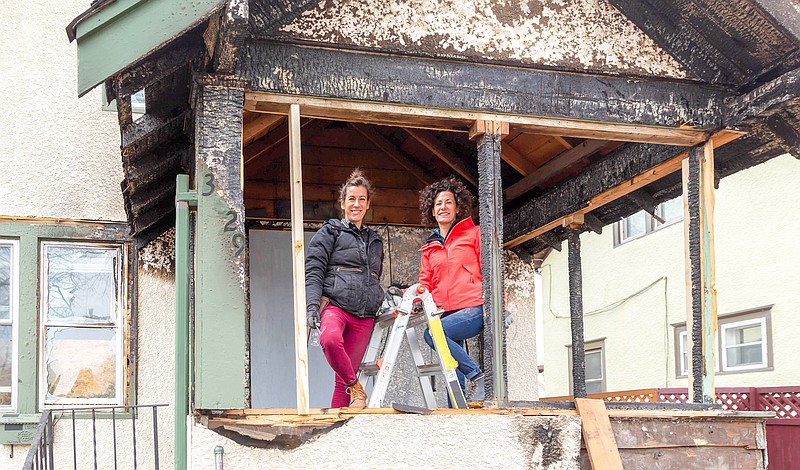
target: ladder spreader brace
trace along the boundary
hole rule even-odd
[[[451,403],[455,408],[466,409],[467,404],[456,375],[457,363],[450,353],[440,318],[442,310],[437,308],[431,295],[427,288],[418,283],[407,288],[399,306],[378,317],[363,361],[360,368],[360,383],[365,386],[368,377],[375,376],[376,378],[367,408],[383,408],[384,399],[404,336],[409,346],[424,399],[427,407],[432,409],[438,407],[429,377],[441,373],[444,377]],[[414,326],[426,322],[433,339],[438,358],[438,363],[426,364],[419,347],[419,341]],[[379,358],[383,330],[389,328],[389,334],[385,344],[383,357]],[[417,311],[413,306],[417,300],[423,305],[421,311]]]

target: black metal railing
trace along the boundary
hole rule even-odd
[[[140,414],[140,409],[147,408],[151,409],[152,417],[152,434],[153,438],[152,453],[153,468],[159,470],[160,466],[159,457],[158,408],[168,406],[164,404],[154,405],[103,406],[45,410],[42,414],[35,436],[22,470],[52,470],[54,465],[53,460],[53,431],[54,425],[66,417],[71,418],[72,438],[72,457],[73,469],[78,470],[78,436],[76,426],[76,421],[90,416],[92,425],[92,448],[93,466],[95,470],[99,468],[98,453],[97,425],[98,413],[110,413],[112,428],[113,468],[118,470],[118,443],[117,434],[118,410],[130,412],[130,419],[132,446],[132,459],[133,469],[137,469],[141,455],[140,450],[137,446],[137,421],[145,419]],[[103,462],[101,468],[110,468],[110,462]],[[149,456],[144,460],[150,460]]]
[[[50,410],[46,410],[41,415],[32,443],[25,461],[23,465],[23,470],[45,469],[50,470],[54,469],[53,456],[53,422],[52,415]]]

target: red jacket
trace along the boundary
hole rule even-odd
[[[435,232],[421,248],[421,269],[418,281],[429,288],[436,304],[441,304],[444,311],[451,311],[483,304],[482,288],[480,231],[471,218],[467,218],[454,225],[444,242],[439,232]]]

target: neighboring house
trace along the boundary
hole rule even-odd
[[[561,468],[574,466],[581,455],[580,417],[568,409],[538,408],[532,254],[587,227],[563,229],[564,218],[581,215],[594,231],[636,210],[618,187],[634,184],[665,201],[681,191],[675,165],[702,145],[715,149],[720,177],[736,178],[740,171],[791,150],[800,129],[797,81],[798,33],[783,10],[760,0],[740,0],[722,35],[705,26],[727,12],[728,4],[681,16],[687,34],[664,34],[669,12],[641,16],[637,1],[459,2],[263,0],[127,0],[2,3],[0,37],[8,58],[0,72],[0,421],[0,468],[21,466],[40,419],[52,410],[56,418],[54,451],[60,467],[76,467],[149,465],[153,458],[180,468],[211,468],[222,445],[228,467],[359,467]],[[489,405],[510,406],[515,400],[535,409],[417,416],[389,413],[308,410],[326,399],[321,355],[302,347],[305,329],[292,297],[303,283],[292,283],[292,256],[300,257],[304,234],[337,212],[336,187],[356,165],[380,183],[369,219],[387,238],[385,283],[411,284],[415,278],[417,249],[426,232],[418,226],[418,191],[432,180],[457,173],[475,189],[480,202],[486,325],[475,352],[487,374]],[[754,468],[763,463],[763,445],[719,448],[720,460],[736,452]],[[391,399],[402,404],[417,404],[409,386],[398,386]],[[510,330],[502,326],[504,303],[516,314]],[[763,428],[763,415],[744,423],[755,431]],[[652,344],[630,342],[640,354]],[[75,407],[106,407],[72,414]],[[705,45],[687,48],[685,37]],[[143,91],[146,114],[138,116]],[[290,176],[300,166],[303,180]]]
[[[717,360],[716,387],[800,386],[800,369],[796,364],[796,326],[800,320],[800,250],[797,243],[800,221],[794,214],[800,198],[800,161],[788,154],[720,180],[716,198],[715,225],[716,272],[719,321],[715,351]],[[587,393],[687,386],[686,297],[683,208],[681,197],[658,205],[656,213],[665,223],[642,211],[605,228],[602,234],[586,233],[582,235],[582,254]],[[541,396],[571,395],[570,368],[571,345],[567,277],[567,244],[562,251],[552,251],[542,263],[543,336],[546,389]]]

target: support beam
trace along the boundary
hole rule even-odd
[[[236,409],[249,407],[247,389],[247,315],[249,308],[248,248],[246,235],[242,180],[242,111],[245,82],[232,77],[204,76],[196,78],[195,102],[195,178],[198,194],[196,222],[195,303],[195,362],[194,405],[196,409]]]
[[[251,165],[254,162],[262,155],[271,150],[275,147],[284,143],[289,138],[288,123],[284,122],[271,132],[260,139],[255,141],[246,147],[243,152],[244,162],[245,166]],[[316,120],[313,119],[306,119],[301,121],[301,128],[307,126]]]
[[[269,129],[279,123],[285,117],[278,115],[259,113],[256,117],[246,124],[243,130],[243,142],[245,146],[255,140],[265,135]]]
[[[656,214],[655,210],[658,205],[658,203],[646,189],[641,188],[628,194],[625,197],[635,204],[639,209],[643,210],[649,214],[659,222],[663,224],[665,221]]]
[[[464,62],[393,54],[372,54],[342,49],[312,48],[275,42],[256,40],[248,43],[241,69],[242,77],[251,81],[252,91],[297,96],[301,95],[340,100],[365,100],[414,107],[448,109],[457,108],[474,113],[471,121],[486,120],[515,123],[505,119],[485,119],[477,113],[506,113],[515,115],[624,124],[636,129],[632,124],[674,127],[690,121],[700,128],[712,129],[721,125],[721,105],[728,93],[702,84],[654,78],[631,78]],[[286,71],[277,76],[275,70]],[[343,78],[342,70],[348,71]]]
[[[566,168],[593,154],[606,145],[609,141],[599,140],[587,140],[574,148],[564,151],[518,182],[506,189],[504,195],[505,202],[507,203],[521,196],[532,189],[546,182],[555,175]]]
[[[579,174],[565,181],[542,195],[532,199],[504,217],[504,222],[506,229],[506,247],[513,247],[561,225],[563,219],[572,214],[585,214],[651,183],[680,169],[681,163],[687,156],[687,152],[681,147],[644,144],[629,144],[621,147],[613,153],[586,168]],[[715,149],[740,137],[744,133],[736,131],[722,130],[710,138]]]
[[[710,142],[701,147],[690,148],[689,156],[683,163],[684,203],[684,220],[685,234],[688,240],[687,251],[687,299],[691,299],[687,304],[687,316],[688,348],[691,352],[689,372],[689,401],[697,403],[715,403],[714,377],[715,359],[715,341],[717,326],[717,308],[715,280],[714,225],[714,151]]]
[[[220,28],[219,41],[213,52],[215,69],[216,73],[229,74],[234,73],[239,60],[244,42],[248,35],[249,1],[243,0],[227,0],[224,11],[222,15]]]
[[[745,124],[753,118],[761,119],[765,115],[770,114],[784,108],[791,103],[800,102],[800,68],[796,68],[763,85],[749,92],[727,101],[725,113],[726,118],[725,127],[733,127]]]
[[[575,398],[586,398],[585,359],[584,329],[583,320],[581,255],[580,224],[574,223],[566,227],[568,244],[569,295],[572,347],[572,378],[573,388],[572,393]]]
[[[496,401],[499,408],[508,404],[506,356],[506,339],[503,312],[503,244],[502,185],[500,168],[502,135],[498,133],[491,134],[485,133],[477,135],[477,146],[479,178],[479,207],[481,243],[481,267],[483,282],[484,312],[484,354],[483,371],[486,376],[485,387],[487,401]],[[496,126],[489,129],[500,130]]]
[[[583,214],[584,218],[585,225],[592,231],[598,234],[602,234],[602,230],[605,225],[601,219],[592,213],[588,212]]]
[[[788,152],[800,160],[800,131],[789,124],[783,116],[779,112],[771,115],[766,119],[766,123],[769,128],[783,145],[781,146]]]
[[[291,203],[292,248],[293,263],[294,327],[296,378],[296,385],[297,413],[303,415],[308,415],[310,410],[309,399],[308,359],[306,322],[305,263],[303,220],[302,170],[300,124],[300,110],[298,105],[291,105],[288,119],[289,133],[289,144]]]
[[[284,113],[287,106],[293,103],[300,104],[304,117],[337,120],[381,125],[461,132],[468,132],[476,119],[509,122],[509,131],[546,135],[628,142],[639,142],[687,146],[707,141],[709,133],[702,129],[665,127],[607,122],[590,122],[572,119],[556,118],[506,112],[502,114],[491,112],[403,105],[384,102],[367,102],[360,99],[344,100],[262,92],[248,92],[244,108],[249,111],[276,113]]]
[[[441,142],[432,134],[428,131],[419,129],[409,128],[403,128],[407,133],[445,163],[465,180],[469,182],[474,187],[478,188],[478,180],[475,170],[467,167],[460,156],[459,156]]]
[[[536,165],[530,161],[515,149],[507,142],[502,142],[501,156],[506,163],[507,163],[519,173],[524,176],[526,176],[537,169]]]
[[[425,184],[429,184],[433,182],[433,178],[428,171],[413,160],[399,149],[391,142],[374,128],[367,125],[355,123],[349,123],[350,126],[361,134],[387,155]]]
[[[562,250],[562,240],[557,236],[551,232],[546,232],[541,234],[536,238],[538,238],[547,245],[559,252]]]

